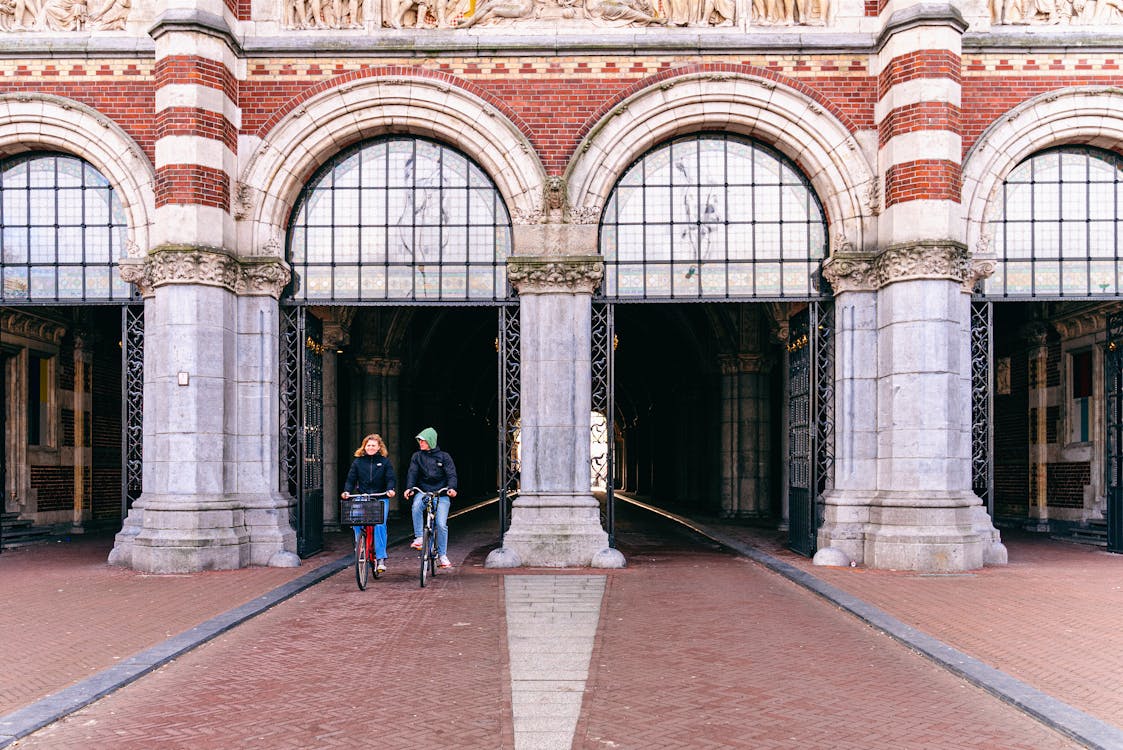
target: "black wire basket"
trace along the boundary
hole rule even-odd
[[[363,499],[357,499],[353,497],[348,499],[340,499],[340,525],[360,526],[371,525],[379,525],[385,523],[385,503],[379,498]]]

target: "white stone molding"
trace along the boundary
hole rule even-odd
[[[292,208],[300,192],[317,167],[348,146],[363,139],[390,134],[410,134],[428,137],[459,149],[480,166],[495,183],[516,224],[541,214],[546,173],[527,137],[495,107],[480,98],[443,80],[418,77],[376,77],[344,82],[301,103],[266,134],[245,165],[239,181],[248,187],[238,201],[247,218],[239,223],[239,246],[246,249],[245,254],[261,254],[271,240],[284,235]]]
[[[509,258],[507,262],[508,278],[520,295],[544,293],[582,293],[591,294],[603,279],[604,265],[599,256],[542,257],[534,258],[521,256]]]
[[[222,250],[187,246],[164,246],[154,249],[145,259],[130,259],[122,261],[120,267],[122,278],[126,281],[135,284],[144,296],[150,296],[156,288],[168,284],[190,284],[222,287],[241,296],[270,296],[277,299],[290,279],[290,268],[281,259],[261,257],[238,258]]]
[[[802,168],[832,221],[832,235],[844,237],[860,250],[867,244],[865,222],[875,214],[877,177],[856,139],[843,123],[808,96],[774,81],[745,74],[701,72],[661,81],[627,98],[595,124],[579,147],[566,173],[571,222],[596,223],[617,180],[644,152],[669,139],[693,132],[716,131],[734,133],[762,141],[782,152]]]
[[[900,281],[923,279],[943,279],[955,281],[962,284],[970,277],[971,269],[969,254],[963,244],[947,241],[912,242],[887,248],[874,259],[874,273],[878,288]]]
[[[89,106],[67,98],[39,93],[0,94],[0,157],[35,149],[67,153],[84,159],[110,182],[122,204],[128,228],[128,242],[142,254],[148,249],[155,212],[155,169],[138,144],[121,128],[109,118]]]
[[[1123,87],[1084,86],[1059,89],[1031,98],[995,121],[979,138],[968,152],[963,162],[962,208],[966,221],[967,245],[978,254],[985,254],[990,244],[987,224],[997,206],[997,197],[1003,181],[1017,165],[1033,154],[1051,147],[1072,144],[1095,146],[1118,153],[1123,152]]]

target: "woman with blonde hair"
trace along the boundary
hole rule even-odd
[[[388,498],[395,497],[396,481],[393,467],[389,458],[386,446],[380,435],[372,433],[363,438],[359,448],[354,453],[355,458],[349,470],[341,497],[346,500],[353,494],[369,494],[386,493],[386,497],[380,499],[383,504],[383,523],[374,527],[376,570],[379,575],[386,569],[387,528],[385,522],[388,511]],[[357,542],[361,527],[354,527]]]

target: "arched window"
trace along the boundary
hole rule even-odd
[[[629,168],[615,186],[605,208],[600,229],[600,250],[606,264],[603,294],[606,299],[671,299],[808,298],[820,296],[814,281],[827,248],[825,215],[807,180],[786,157],[759,143],[727,134],[703,134],[676,139],[650,151]]]
[[[1110,152],[1088,147],[1064,147],[1035,154],[1018,165],[1003,182],[990,226],[998,268],[984,283],[984,294],[997,297],[1040,297],[1044,298],[1114,296],[1120,294],[1120,253],[1123,241],[1123,159]]]
[[[305,187],[293,211],[288,236],[288,255],[295,274],[291,297],[299,301],[399,302],[404,301],[457,302],[487,302],[507,298],[506,260],[511,248],[510,218],[498,190],[481,168],[457,151],[434,142],[412,137],[388,137],[362,143],[341,153],[321,168]]]
[[[123,206],[106,178],[82,159],[70,155],[38,152],[9,158],[0,162],[0,276],[0,303],[130,300],[134,294],[132,286],[121,280],[117,267],[119,259],[126,255],[127,229]]]

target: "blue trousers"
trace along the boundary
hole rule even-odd
[[[438,554],[443,556],[447,554],[448,531],[447,521],[450,509],[451,500],[447,495],[436,498],[435,524],[438,549]],[[424,507],[420,493],[414,495],[412,506],[412,518],[415,537],[421,537],[424,523],[423,515]]]

